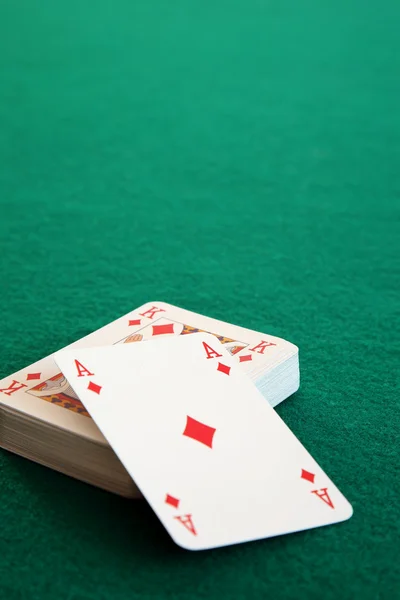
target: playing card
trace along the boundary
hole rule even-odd
[[[248,378],[235,359],[213,335],[197,334],[192,336],[171,337],[157,343],[124,345],[106,348],[76,349],[57,353],[54,359],[175,542],[185,548],[193,550],[205,549],[258,539],[334,523],[349,518],[353,512],[351,506]]]
[[[299,388],[299,381],[297,347],[285,340],[229,324],[160,302],[150,302],[136,309],[113,322],[66,347],[69,348],[92,347],[116,344],[124,344],[179,335],[183,336],[203,330],[214,334],[235,358],[243,370],[256,381],[259,370],[267,371],[277,390],[273,396],[265,390],[265,396],[274,406]],[[0,404],[40,420],[96,442],[105,443],[104,439],[85,408],[56,365],[52,354],[0,381]],[[276,382],[283,379],[283,370],[287,360],[294,361],[294,379],[289,385],[277,389]],[[266,377],[265,386],[270,380]]]

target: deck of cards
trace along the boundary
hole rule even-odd
[[[352,507],[272,408],[297,390],[299,385],[298,348],[287,341],[209,318],[160,302],[145,305],[70,346],[0,381],[0,446],[82,480],[126,496],[144,496],[174,541],[185,549],[202,550],[255,540],[335,523],[350,518]]]

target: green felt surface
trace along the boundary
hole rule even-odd
[[[355,507],[352,520],[339,525],[211,552],[191,553],[176,548],[145,503],[124,500],[0,451],[0,596],[9,599],[81,600],[263,598],[392,600],[399,594],[398,392],[396,388],[399,348],[396,326],[399,273],[398,234],[400,182],[400,54],[399,31],[400,4],[396,1],[294,0],[169,1],[93,0],[4,0],[0,6],[0,188],[1,316],[0,377],[7,375],[150,300],[160,300],[289,339],[301,348],[302,389],[277,410]]]

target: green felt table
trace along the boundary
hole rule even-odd
[[[145,502],[122,499],[0,450],[0,597],[10,599],[78,600],[267,598],[393,600],[399,593],[398,393],[396,389],[399,349],[396,327],[399,273],[398,233],[400,184],[400,55],[399,30],[400,5],[397,1],[237,0],[170,1],[94,0],[5,0],[0,7],[0,199],[1,313],[0,378],[15,371],[150,300],[162,300],[221,319],[290,339],[300,347],[302,381],[300,391],[276,409],[355,507],[353,518],[343,524],[214,551],[193,553],[176,548]]]

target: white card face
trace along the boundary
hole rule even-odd
[[[150,302],[136,309],[113,322],[66,347],[69,348],[82,348],[112,345],[132,344],[134,342],[178,336],[182,336],[198,331],[206,331],[215,335],[222,341],[225,348],[232,354],[242,370],[249,374],[261,368],[273,369],[289,357],[296,357],[298,348],[286,340],[240,327],[201,315],[161,302]],[[90,418],[85,408],[60,372],[53,358],[53,354],[42,359],[0,381],[0,403],[72,432],[103,443],[104,439]],[[273,401],[266,393],[266,398],[275,405],[298,389],[298,374],[296,381],[288,392],[282,392],[278,400]]]
[[[211,548],[283,534],[337,522],[349,518],[353,512],[350,505],[239,367],[235,360],[212,335],[196,334],[189,336],[175,337],[152,343],[64,351],[55,355],[56,362],[175,542],[184,548],[195,550]]]

